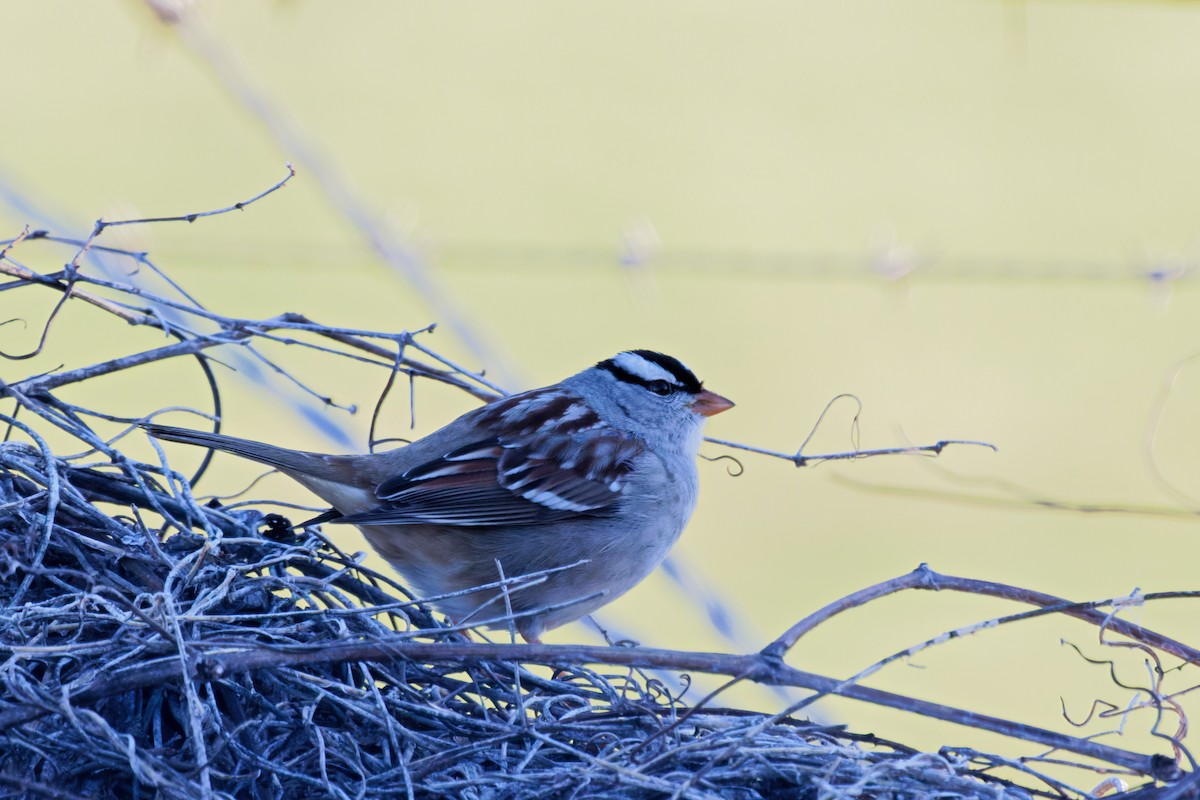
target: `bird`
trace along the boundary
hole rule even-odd
[[[705,419],[735,406],[733,402],[709,389],[678,359],[650,349],[625,350],[557,383],[498,399],[468,412],[429,435],[390,451],[358,455],[333,455],[295,450],[226,435],[150,423],[143,426],[156,439],[212,448],[272,466],[300,483],[333,507],[322,519],[357,526],[371,545],[403,577],[418,597],[427,598],[453,622],[485,621],[497,628],[511,624],[528,643],[540,643],[543,633],[583,617],[632,589],[661,563],[688,523],[698,499],[697,459]],[[538,579],[515,580],[538,572]]]

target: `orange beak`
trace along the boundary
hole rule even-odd
[[[726,398],[708,390],[702,390],[695,398],[692,404],[692,410],[696,413],[707,417],[717,414],[734,407],[734,403]]]

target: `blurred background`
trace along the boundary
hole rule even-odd
[[[679,579],[660,572],[603,612],[605,624],[652,647],[754,651],[825,602],[926,563],[943,572],[1016,584],[1081,601],[1195,586],[1200,433],[1200,216],[1200,6],[1182,2],[1028,2],[989,0],[874,2],[501,3],[315,2],[78,3],[43,0],[4,5],[6,121],[0,133],[3,238],[27,225],[85,238],[95,220],[196,212],[246,199],[283,177],[288,160],[300,173],[286,188],[244,212],[183,224],[109,229],[101,243],[149,251],[158,265],[216,311],[256,318],[297,310],[327,324],[397,331],[442,323],[427,344],[515,390],[555,381],[621,349],[644,346],[675,354],[739,407],[711,420],[709,435],[792,453],[830,400],[846,391],[862,400],[859,443],[866,449],[970,437],[1000,448],[950,448],[935,460],[906,455],[804,468],[747,453],[735,479],[724,462],[701,462],[702,504],[675,553]],[[1060,640],[1096,659],[1117,659],[1120,679],[1135,687],[1151,680],[1141,657],[1101,646],[1092,627],[1045,618],[955,641],[890,667],[867,684],[1081,735],[1125,728],[1124,747],[1150,747],[1151,711],[1072,728],[1098,698],[1123,708],[1137,699]],[[226,432],[314,449],[361,450],[381,380],[309,357],[280,358],[357,416],[326,407],[268,375],[249,381],[223,370]],[[789,654],[792,665],[841,678],[948,629],[1020,610],[1000,601],[942,593],[892,597],[822,626]],[[52,332],[40,369],[83,364],[164,343],[154,334],[72,306]],[[921,747],[966,743],[1004,751],[1010,744],[838,699],[820,704],[823,717]],[[382,435],[417,437],[447,422],[474,402],[447,388],[418,386],[413,431],[406,396],[390,402]],[[201,379],[187,369],[147,384],[113,383],[112,411],[137,415],[168,404],[204,404]],[[1122,616],[1191,642],[1200,641],[1196,610],[1180,601],[1124,610]],[[48,308],[22,307],[15,292],[0,295],[0,317],[28,320],[0,331],[7,352],[35,346]],[[804,452],[850,450],[852,404],[836,404]],[[254,467],[220,456],[200,491],[229,492],[258,474]],[[29,242],[18,255],[32,269],[55,271],[72,253]],[[304,502],[307,495],[276,475],[254,491]],[[550,634],[554,643],[596,639],[582,623]],[[39,367],[6,362],[4,379],[20,379]],[[711,605],[720,606],[732,639],[711,623]],[[365,547],[356,532],[336,530],[346,548]],[[1187,672],[1170,676],[1172,692],[1194,685]],[[186,470],[199,456],[181,448],[171,453]],[[777,709],[782,701],[764,691],[750,702]],[[314,417],[346,430],[332,439]]]

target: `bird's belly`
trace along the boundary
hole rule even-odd
[[[643,525],[612,530],[606,519],[575,520],[563,529],[556,525],[464,529],[417,525],[360,526],[371,545],[397,570],[417,596],[424,599],[465,592],[458,596],[432,600],[434,605],[456,622],[480,623],[504,618],[508,607],[518,616],[518,630],[534,634],[578,619],[630,590],[661,562],[683,529],[681,524],[665,524],[659,516]],[[490,589],[468,591],[491,584]]]
[[[555,523],[501,527],[458,527],[431,525],[364,525],[359,528],[377,552],[397,570],[418,597],[429,600],[455,622],[475,624],[504,619],[509,607],[517,617],[517,629],[528,638],[537,638],[541,632],[574,621],[632,589],[661,563],[689,520],[696,496],[695,471],[678,475],[659,473],[654,485],[631,485],[628,496],[654,499],[614,508],[611,516],[577,517]],[[353,513],[369,500],[358,496],[332,497],[325,490],[322,494],[344,513]],[[490,585],[488,589],[468,591]]]

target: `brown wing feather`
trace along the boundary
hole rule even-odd
[[[602,424],[590,409],[577,410],[577,399],[541,390],[509,398],[478,410],[477,427],[520,431],[520,443],[498,436],[471,443],[382,482],[375,490],[382,504],[376,509],[342,518],[338,521],[356,524],[442,524],[460,526],[483,526],[550,523],[581,515],[604,513],[620,499],[634,458],[642,450],[641,444]],[[566,413],[568,424],[549,424],[562,419]]]

